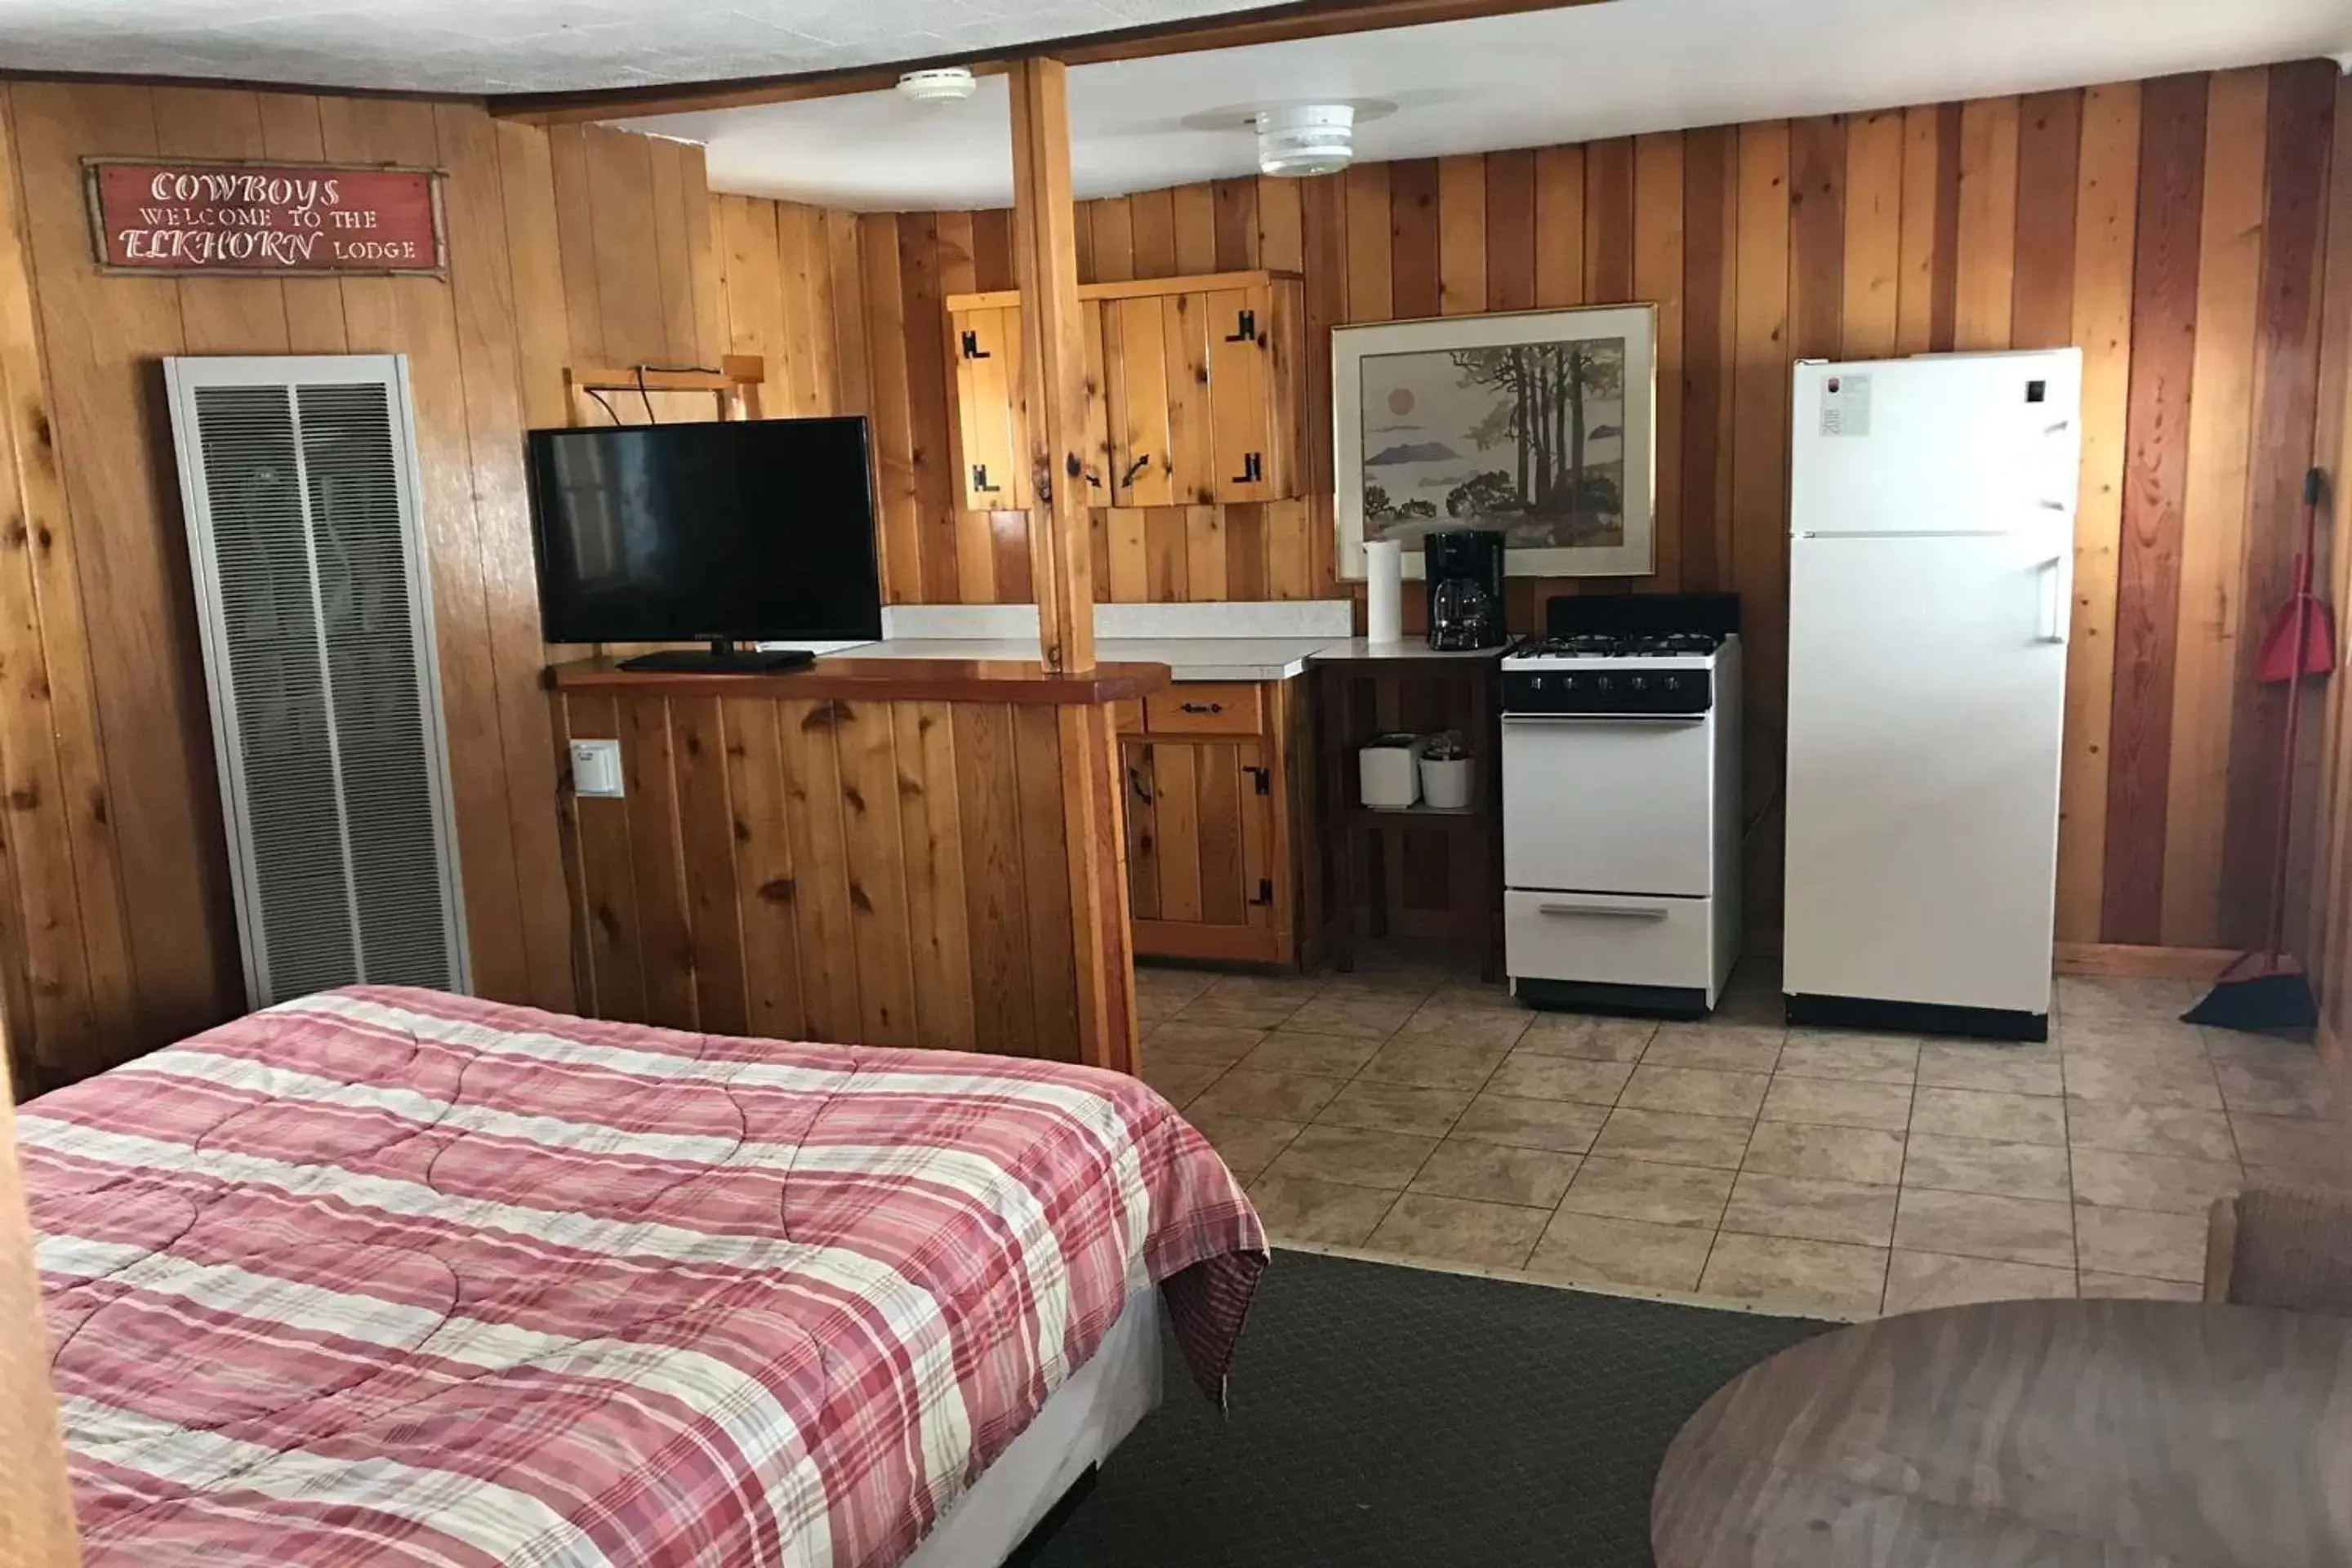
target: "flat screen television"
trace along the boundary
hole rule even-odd
[[[807,652],[739,650],[737,643],[871,640],[881,637],[880,597],[866,420],[849,416],[531,430],[529,437],[530,489],[544,637],[551,642],[701,641],[710,651],[674,650],[628,661],[627,668],[771,669],[808,662]]]

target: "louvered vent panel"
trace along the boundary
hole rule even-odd
[[[454,846],[404,377],[394,356],[167,361],[198,585],[250,991],[256,1005],[358,980],[463,989],[466,980]]]
[[[413,626],[387,387],[362,385],[300,387],[297,398],[357,907],[364,975],[372,981],[448,988],[453,984],[436,843],[430,745],[422,711],[423,669]]]

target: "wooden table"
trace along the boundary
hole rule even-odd
[[[2097,1568],[2338,1568],[2352,1562],[2352,1319],[2212,1304],[2131,1300],[2009,1301],[1906,1315],[1835,1331],[1775,1356],[1727,1384],[1678,1433],[1654,1490],[1651,1530],[1658,1568],[1973,1568],[1990,1564]]]

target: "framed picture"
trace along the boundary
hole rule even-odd
[[[1655,307],[1636,305],[1521,312],[1339,327],[1332,331],[1339,575],[1361,578],[1364,540],[1395,538],[1402,543],[1405,575],[1422,575],[1421,537],[1448,528],[1478,527],[1504,533],[1506,573],[1521,576],[1643,575],[1654,571]]]

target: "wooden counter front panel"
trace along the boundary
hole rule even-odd
[[[1078,1047],[1059,709],[1042,705],[643,695],[571,689],[556,697],[568,737],[620,740],[626,796],[565,799],[575,917],[582,926],[583,1009],[595,1016],[781,1038],[969,1049],[1077,1060]]]

